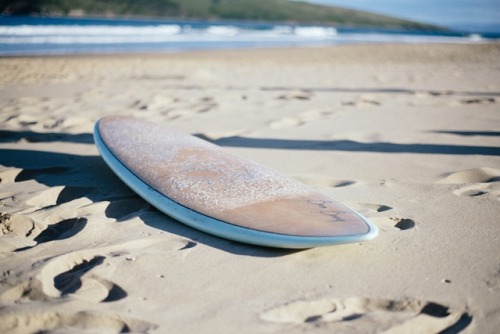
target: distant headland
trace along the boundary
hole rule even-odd
[[[369,27],[418,30],[439,30],[440,27],[366,12],[314,4],[300,1],[278,0],[151,0],[145,1],[123,0],[110,0],[106,1],[92,0],[49,0],[27,1],[6,0],[0,3],[0,13],[6,15],[79,16],[77,17],[93,16],[119,18],[162,18],[216,20],[238,20],[272,22],[285,22],[291,24],[315,24],[343,26]]]

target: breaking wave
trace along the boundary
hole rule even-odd
[[[316,27],[297,27],[279,26],[268,29],[248,29],[227,25],[223,26],[214,25],[203,28],[198,28],[187,25],[168,24],[170,25],[140,26],[87,25],[34,25],[0,26],[0,43],[11,44],[79,44],[128,43],[148,43],[187,40],[209,40],[225,38],[238,38],[242,39],[257,38],[264,39],[287,38],[327,38],[336,36],[337,32],[334,28]]]

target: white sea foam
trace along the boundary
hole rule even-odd
[[[268,41],[279,39],[290,42],[322,39],[326,40],[336,36],[337,32],[334,28],[316,27],[302,27],[278,26],[267,29],[249,29],[228,25],[212,25],[201,28],[195,28],[189,25],[181,25],[173,24],[171,25],[132,26],[92,25],[36,25],[0,26],[0,43],[7,44],[105,44],[138,43],[190,42],[231,41],[235,42]]]
[[[327,27],[318,27],[313,26],[309,27],[297,27],[294,29],[294,33],[298,36],[306,37],[321,38],[329,37],[338,35],[337,34],[337,30],[335,28]]]
[[[77,36],[100,35],[114,36],[135,35],[174,35],[180,33],[182,29],[179,25],[136,26],[121,26],[99,25],[90,25],[86,26],[80,25],[21,25],[19,26],[0,26],[0,35],[19,36],[38,36],[42,35],[47,36]]]
[[[467,37],[472,41],[483,41],[483,37],[479,34],[471,34]]]
[[[234,36],[238,35],[239,31],[239,29],[233,26],[211,26],[206,29],[206,33],[221,36]]]
[[[138,26],[117,26],[95,25],[84,26],[76,25],[56,25],[36,26],[22,25],[20,26],[0,26],[0,43],[7,44],[105,44],[128,43],[150,43],[167,42],[171,40],[173,36],[180,34],[183,29],[178,25]]]
[[[272,29],[272,33],[279,34],[277,35],[281,35],[285,34],[286,35],[295,33],[293,27],[289,26],[276,26]]]

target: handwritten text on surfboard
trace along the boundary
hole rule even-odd
[[[308,200],[308,204],[309,203],[317,207],[320,211],[314,211],[324,215],[330,217],[331,221],[336,223],[340,222],[344,222],[358,220],[356,216],[352,211],[346,210],[339,211],[331,208],[335,206],[335,204],[333,201],[317,200]]]

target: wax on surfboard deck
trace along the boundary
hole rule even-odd
[[[246,243],[283,248],[305,248],[370,240],[378,234],[377,228],[364,217],[340,203],[275,170],[244,159],[206,141],[154,123],[132,117],[108,116],[96,122],[94,136],[96,145],[105,162],[127,185],[147,201],[164,213],[192,227],[217,236]]]

